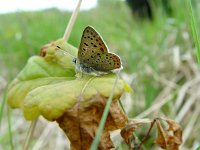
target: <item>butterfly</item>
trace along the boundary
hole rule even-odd
[[[87,26],[84,30],[82,36],[80,44],[78,51],[78,56],[72,61],[74,62],[76,67],[76,71],[80,71],[81,73],[90,74],[100,75],[109,73],[116,72],[122,69],[122,64],[119,56],[113,53],[109,52],[109,51],[105,43],[98,32],[92,27],[91,26]]]

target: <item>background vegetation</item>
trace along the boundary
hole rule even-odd
[[[200,82],[199,77],[199,71],[196,58],[193,39],[191,34],[190,21],[187,3],[180,0],[175,0],[171,2],[173,13],[169,15],[157,4],[153,5],[154,18],[153,22],[147,19],[141,19],[133,15],[130,9],[125,2],[107,1],[100,1],[96,8],[86,11],[81,11],[76,22],[68,42],[78,48],[83,29],[88,25],[92,25],[101,34],[111,51],[118,53],[122,60],[124,69],[120,76],[134,88],[134,93],[130,96],[123,99],[125,107],[127,107],[130,117],[142,117],[167,116],[178,121],[182,125],[184,132],[184,136],[183,149],[193,149],[200,145],[200,137],[198,134],[200,130],[200,112],[198,107],[200,103],[199,86]],[[36,12],[22,12],[0,15],[0,90],[1,106],[3,106],[3,92],[5,85],[11,81],[24,66],[30,56],[38,55],[41,47],[45,44],[62,36],[71,14],[70,12],[63,12],[53,9]],[[21,149],[29,124],[24,120],[21,112],[17,110],[7,111],[7,107],[1,107],[3,114],[1,117],[2,124],[0,130],[0,149],[10,149],[11,144],[8,137],[13,136],[15,149]],[[35,141],[33,140],[33,149],[43,148],[44,149],[61,149],[66,147],[65,138],[58,130],[52,132],[52,128],[57,128],[57,124],[49,125],[44,129],[46,123],[44,119],[41,119],[37,126],[38,126],[36,133],[34,133]],[[199,13],[199,3],[194,1],[195,23],[200,24]],[[10,135],[7,118],[10,112],[12,133]],[[145,145],[147,149],[153,148],[151,137]],[[138,135],[146,134],[143,130]],[[156,136],[152,134],[152,137]]]

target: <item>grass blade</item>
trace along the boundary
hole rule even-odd
[[[29,148],[30,143],[33,136],[34,131],[38,120],[37,118],[36,120],[32,121],[29,129],[27,134],[25,142],[23,148],[23,150],[28,150]]]
[[[197,49],[196,55],[197,55],[198,64],[200,64],[200,47],[198,35],[196,27],[196,24],[193,10],[191,2],[191,0],[188,0],[188,3],[187,4],[189,9],[188,12],[189,10],[190,20],[190,25],[192,30],[192,34],[194,39],[195,45]]]
[[[4,89],[2,102],[0,108],[0,127],[1,125],[1,121],[3,117],[3,112],[5,105],[7,94],[7,87],[9,86],[6,85],[5,89]]]
[[[94,140],[93,141],[90,148],[92,150],[96,150],[98,147],[99,141],[104,127],[109,111],[109,110],[112,100],[114,92],[114,90],[116,86],[118,79],[118,74],[116,74],[115,82],[114,83],[111,94],[110,95],[106,105],[101,119],[100,124],[98,128],[97,133]]]
[[[11,122],[10,113],[10,109],[11,108],[7,107],[7,117],[8,121],[7,119],[8,123],[8,127],[9,137],[9,143],[11,147],[11,150],[14,150],[13,140],[12,136],[13,137],[12,133]]]

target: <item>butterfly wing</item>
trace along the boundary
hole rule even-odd
[[[103,53],[108,52],[108,49],[100,35],[91,27],[89,25],[88,28],[87,26],[83,32],[82,39],[81,37],[81,42],[79,48],[78,54],[78,58],[80,62],[81,63],[82,63],[86,60],[91,59],[89,58],[95,57],[92,55],[99,53]]]
[[[122,68],[121,60],[120,60],[119,56],[115,55],[117,54],[109,53],[102,53],[99,55],[98,53],[94,55],[94,59],[90,60],[89,59],[92,68],[97,71],[107,72],[115,69],[119,69]]]
[[[79,48],[78,55],[78,59],[80,66],[85,72],[89,72],[92,70],[100,71],[104,72],[108,72],[115,69],[119,69],[122,68],[121,61],[119,57],[119,56],[116,55],[108,52],[108,49],[106,45],[101,37],[92,27],[89,26],[84,29]]]

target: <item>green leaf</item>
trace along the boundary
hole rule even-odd
[[[72,57],[63,53],[62,52],[63,56],[58,57],[58,52],[54,50],[54,53],[52,53],[52,50],[55,49],[55,46],[46,48],[46,56],[44,57],[37,56],[33,56],[29,59],[27,63],[23,69],[12,82],[9,87],[8,92],[8,103],[11,107],[16,108],[17,108],[21,107],[26,96],[30,91],[37,88],[38,87],[46,85],[51,84],[57,83],[62,81],[71,80],[75,78],[75,74],[74,67],[72,63]],[[69,51],[74,51],[74,53],[78,51],[68,44],[63,43],[59,40],[53,43],[55,44],[55,43],[60,46],[60,45],[64,47]],[[48,58],[51,53],[51,55],[54,61],[50,61],[46,58]],[[65,60],[65,64],[61,64],[58,62],[61,62]]]
[[[77,51],[72,45],[66,44],[62,40],[58,40],[54,42],[47,45],[42,48],[42,52],[44,52],[44,57],[36,56],[31,57],[28,61],[26,65],[13,81],[9,87],[8,94],[8,103],[11,107],[16,108],[21,108],[24,113],[25,118],[28,120],[33,120],[41,115],[47,119],[52,121],[58,118],[67,110],[73,107],[77,102],[81,101],[82,104],[87,105],[87,101],[92,99],[96,95],[98,94],[108,99],[112,89],[114,82],[115,78],[115,74],[111,74],[105,75],[99,77],[84,75],[82,79],[81,77],[77,78],[75,76],[74,66],[72,62],[73,57]],[[113,99],[118,99],[122,95],[124,91],[126,86],[122,80],[118,80],[117,84],[114,92]],[[57,49],[58,45],[62,50]]]
[[[111,92],[112,87],[114,83],[115,77],[115,75],[111,74],[113,75],[106,75],[99,77],[90,77],[92,76],[82,78],[80,79],[63,81],[59,83],[42,86],[32,91],[26,96],[23,109],[24,110],[24,114],[26,119],[31,120],[35,119],[40,115],[44,116],[45,118],[49,120],[53,120],[58,118],[68,109],[72,108],[80,99],[84,101],[87,106],[87,100],[91,100],[94,95],[99,94],[103,96],[108,98]],[[123,82],[121,79],[116,86],[114,94],[113,99],[119,98],[122,94],[124,89],[123,88]]]

